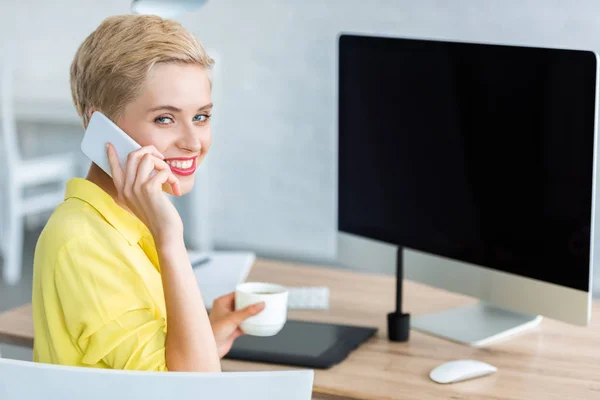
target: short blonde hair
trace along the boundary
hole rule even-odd
[[[176,21],[163,19],[157,16],[131,14],[106,18],[83,42],[76,53],[70,69],[70,81],[73,100],[78,113],[82,119],[84,128],[88,125],[90,108],[101,111],[114,121],[119,118],[124,106],[137,96],[150,71],[156,63],[173,62],[188,64],[196,64],[211,71],[214,61],[207,53],[199,40]]]

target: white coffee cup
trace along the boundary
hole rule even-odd
[[[274,284],[258,282],[248,282],[237,285],[235,297],[235,309],[238,310],[257,303],[264,302],[266,307],[257,315],[247,318],[241,325],[241,330],[246,334],[256,336],[275,336],[283,327],[287,319],[288,290],[285,286]]]

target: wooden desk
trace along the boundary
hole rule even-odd
[[[392,310],[394,305],[394,281],[392,277],[361,274],[353,272],[258,260],[248,279],[270,281],[286,285],[327,285],[331,291],[329,311],[290,311],[289,318],[377,326],[380,330],[378,335],[358,348],[342,363],[328,370],[316,370],[314,392],[315,397],[336,399],[343,398],[371,400],[378,399],[571,399],[600,399],[600,312],[595,306],[591,326],[584,328],[576,327],[550,320],[544,320],[538,328],[502,343],[481,349],[472,348],[413,331],[409,343],[390,343],[386,337],[386,313]],[[450,385],[438,385],[429,380],[428,375],[431,369],[445,361],[467,358],[488,362],[498,367],[499,372],[487,377]],[[469,304],[475,300],[407,281],[405,285],[405,309],[415,315],[442,310],[454,306]],[[30,304],[0,315],[0,340],[32,346],[33,332]],[[290,367],[228,360],[223,360],[223,369],[227,371],[281,369]]]

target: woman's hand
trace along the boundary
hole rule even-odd
[[[264,302],[254,304],[237,311],[235,311],[235,293],[231,293],[218,298],[214,302],[209,316],[219,355],[220,358],[224,357],[230,350],[235,339],[243,335],[240,326],[244,320],[261,312],[264,308]]]
[[[179,180],[172,172],[167,164],[163,161],[164,157],[154,146],[145,146],[129,154],[125,172],[120,165],[114,146],[107,144],[107,151],[113,179],[119,198],[150,230],[158,246],[169,241],[181,239],[183,235],[183,223],[176,209],[163,192],[163,185],[167,183],[171,185],[175,194],[180,196]],[[156,174],[152,174],[156,169]]]

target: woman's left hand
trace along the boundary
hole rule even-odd
[[[237,311],[235,311],[235,293],[230,293],[214,300],[213,305],[209,317],[216,342],[220,359],[223,357],[231,350],[234,340],[243,335],[240,326],[244,320],[261,312],[264,308],[264,302],[254,304]]]

